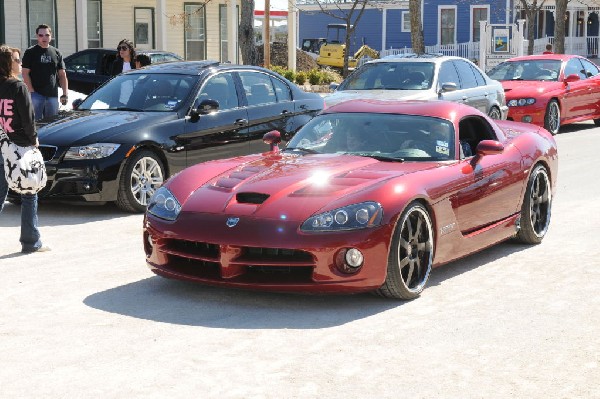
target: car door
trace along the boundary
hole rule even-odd
[[[597,117],[600,113],[600,70],[597,65],[584,58],[579,58],[582,64],[585,72],[586,78],[586,85],[588,89],[588,99],[587,104],[589,107],[588,111],[590,116],[595,117],[592,119],[597,119]]]
[[[489,109],[488,110],[487,87],[479,85],[477,79],[471,66],[468,62],[461,60],[453,60],[452,62],[455,66],[458,73],[461,84],[459,89],[466,104],[471,106],[486,114],[488,113]]]
[[[201,102],[208,99],[215,100],[219,103],[218,111],[200,115],[198,119],[187,117],[183,134],[176,139],[180,147],[184,147],[186,152],[186,161],[188,166],[209,160],[225,158],[249,153],[248,134],[248,115],[246,107],[242,106],[233,74],[229,72],[223,72],[208,77],[202,85],[194,102],[193,108],[198,108]]]
[[[252,152],[261,152],[265,150],[265,146],[262,142],[262,138],[265,133],[274,130],[281,132],[283,137],[287,137],[293,125],[294,104],[291,100],[291,96],[289,88],[284,82],[269,74],[256,71],[240,71],[238,74],[248,108],[248,124],[249,144]]]
[[[578,58],[572,58],[566,62],[564,73],[564,77],[574,74],[579,76],[580,80],[570,82],[566,84],[561,110],[562,112],[561,119],[568,119],[580,117],[589,113],[590,106],[589,101],[593,104],[596,100],[592,98],[592,88],[588,86],[588,82],[586,78],[585,70]]]
[[[95,88],[105,81],[100,74],[102,67],[101,61],[103,53],[99,51],[91,50],[77,53],[65,59],[65,68],[70,89],[81,93],[88,94],[92,92]]]
[[[455,166],[457,178],[456,185],[457,189],[451,199],[451,203],[454,209],[460,230],[464,235],[506,218],[518,211],[518,206],[522,193],[524,179],[528,176],[521,171],[521,154],[515,146],[505,146],[504,153],[480,157],[474,162],[473,156],[463,158],[460,163]],[[476,116],[472,116],[459,121],[459,136],[458,145],[466,141],[475,155],[477,143],[484,139],[497,139],[494,130],[485,119]]]

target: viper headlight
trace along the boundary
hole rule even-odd
[[[179,202],[171,192],[166,187],[160,187],[150,199],[147,209],[147,212],[159,218],[167,220],[175,220],[180,212],[181,210],[181,206]]]
[[[383,213],[383,209],[379,203],[373,202],[365,202],[354,204],[312,216],[301,224],[301,230],[307,232],[331,231],[362,229],[377,226],[381,223]]]
[[[507,104],[509,107],[520,106],[532,105],[536,102],[536,98],[521,98],[519,99],[513,99],[508,101]]]
[[[98,159],[107,157],[111,155],[119,148],[120,144],[110,143],[95,143],[90,145],[70,147],[67,151],[65,155],[64,159],[69,160],[81,160]]]

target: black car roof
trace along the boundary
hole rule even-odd
[[[243,69],[248,69],[272,72],[264,68],[250,65],[241,65],[226,63],[220,63],[219,61],[207,60],[202,61],[182,61],[149,65],[140,70],[133,70],[127,73],[146,73],[150,72],[155,73],[170,73],[194,75],[198,75],[209,69],[224,69],[228,70]]]

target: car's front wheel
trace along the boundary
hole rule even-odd
[[[518,241],[527,244],[539,244],[545,236],[550,222],[551,212],[551,205],[552,199],[550,181],[546,168],[541,165],[537,165],[533,170],[529,178],[528,183],[521,210],[521,214],[520,227],[516,237]]]
[[[116,203],[119,208],[128,212],[144,212],[150,198],[154,193],[162,184],[165,178],[165,170],[162,162],[154,152],[147,150],[143,150],[133,153],[127,160],[120,179],[117,199]]]
[[[388,261],[386,278],[384,284],[377,290],[378,294],[385,297],[409,300],[418,297],[427,283],[432,266],[434,249],[433,232],[431,220],[428,212],[424,206],[416,201],[409,205],[400,218],[393,235]]]
[[[544,128],[548,130],[552,135],[556,135],[560,128],[560,108],[557,100],[551,100],[548,104],[546,110],[544,121]]]

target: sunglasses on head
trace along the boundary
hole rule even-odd
[[[50,37],[50,34],[39,34],[36,36],[41,37]]]
[[[118,45],[117,50],[121,50],[124,51],[129,50],[129,47],[125,45],[121,46],[119,46]]]

